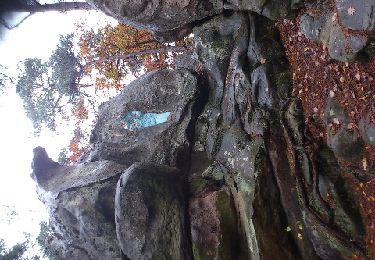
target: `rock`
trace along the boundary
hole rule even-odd
[[[249,11],[256,12],[269,18],[274,20],[291,14],[295,10],[303,5],[303,1],[299,0],[290,0],[281,2],[276,0],[269,1],[261,0],[231,0],[227,1],[207,0],[185,0],[179,1],[175,0],[162,2],[154,0],[150,1],[142,0],[133,1],[127,0],[111,0],[107,1],[99,0],[89,0],[88,2],[97,8],[121,22],[132,25],[139,28],[146,29],[152,32],[157,40],[164,42],[168,42],[177,40],[184,36],[188,35],[193,27],[212,17],[223,13],[227,11]]]
[[[197,80],[189,71],[182,69],[176,70],[162,70],[149,73],[141,77],[127,86],[119,95],[100,107],[98,121],[92,133],[91,141],[94,145],[94,149],[91,153],[90,160],[107,159],[129,166],[136,162],[146,161],[173,166],[176,166],[179,158],[189,143],[187,129],[192,119],[192,111],[194,102],[197,97]],[[161,113],[170,112],[167,122],[145,128],[141,131],[132,131],[126,128],[126,116],[133,111],[141,111],[147,113]]]
[[[338,19],[333,12],[323,10],[321,15],[313,16],[306,14],[302,15],[300,22],[300,27],[305,36],[310,39],[316,41],[321,42],[328,50],[329,55],[334,59],[345,62],[355,60],[368,43],[368,37],[365,35],[358,35],[345,31],[338,22]]]
[[[189,211],[191,226],[192,245],[193,249],[194,259],[241,259],[245,256],[241,250],[242,238],[237,228],[239,223],[233,198],[231,195],[230,191],[226,186],[218,190],[203,194],[201,197],[197,197],[190,200]]]
[[[368,31],[375,31],[375,13],[374,15],[375,7],[375,2],[372,0],[335,0],[337,10],[341,23],[346,27],[353,30]]]
[[[41,198],[50,210],[52,225],[61,237],[61,245],[67,259],[327,259],[371,258],[366,233],[364,216],[350,180],[358,176],[351,165],[358,164],[363,152],[363,139],[368,142],[373,134],[371,122],[363,121],[359,136],[349,125],[350,121],[346,112],[336,100],[328,97],[325,113],[325,124],[331,127],[327,134],[327,142],[312,138],[301,102],[292,96],[292,74],[274,21],[264,17],[276,18],[290,13],[300,1],[241,1],[229,0],[224,2],[196,1],[92,1],[119,18],[158,33],[164,39],[170,40],[183,29],[193,28],[196,50],[192,62],[189,56],[182,57],[178,68],[148,73],[131,83],[116,97],[101,106],[98,119],[90,140],[92,148],[88,157],[77,165],[68,167],[59,165],[50,160],[43,149],[37,149],[33,167],[35,176],[39,176],[39,190]],[[325,44],[334,58],[345,60],[355,59],[366,41],[346,32],[327,9],[322,12],[309,13],[301,18],[301,28],[307,36]],[[163,120],[149,124],[146,114],[170,113]],[[368,171],[359,170],[365,181]]]
[[[341,129],[334,133],[328,130],[327,138],[327,142],[330,148],[334,151],[336,156],[340,158],[344,159],[348,161],[357,161],[361,159],[363,154],[363,148],[364,148],[362,139],[352,130]]]
[[[191,251],[186,228],[188,223],[185,210],[186,210],[184,189],[185,189],[181,174],[177,169],[153,164],[142,164],[136,163],[124,172],[117,184],[115,208],[117,237],[123,253],[127,259],[191,259]]]
[[[53,175],[59,167],[59,164],[48,157],[46,150],[42,147],[41,148],[40,146],[33,149],[33,159],[32,166],[33,172],[32,177],[36,180],[39,185],[44,185]]]
[[[296,9],[303,5],[303,1],[299,0],[295,0],[281,1],[273,0],[269,1],[263,0],[229,0],[225,1],[224,8],[227,9],[246,11],[250,11],[255,12],[268,18],[274,20],[289,15]]]
[[[329,99],[326,106],[325,111],[325,117],[327,128],[327,144],[333,151],[337,157],[350,161],[357,161],[362,158],[363,148],[363,141],[356,132],[348,128],[349,119],[347,114],[338,102],[333,99]]]
[[[174,67],[182,69],[181,68],[193,71],[199,66],[199,62],[197,60],[196,53],[194,52],[187,52],[189,53],[184,53],[176,56],[174,61],[176,66]]]
[[[125,170],[125,166],[108,161],[98,161],[90,163],[86,163],[70,167],[59,166],[50,179],[41,186],[38,191],[40,199],[45,203],[50,215],[50,225],[53,227],[54,231],[60,238],[53,242],[53,247],[59,249],[63,254],[64,259],[121,259],[121,256],[116,237],[115,230],[114,205],[116,186],[117,181],[121,173]]]
[[[370,116],[368,115],[362,118],[359,123],[359,128],[361,135],[366,143],[370,145],[375,146],[375,124],[370,121]]]
[[[163,32],[175,29],[205,18],[221,13],[223,8],[221,1],[211,0],[186,0],[160,1],[154,0],[150,1],[142,0],[111,0],[107,1],[99,0],[90,0],[89,2],[97,8],[114,17],[119,21],[123,23],[130,24],[136,27],[146,29],[153,31]]]

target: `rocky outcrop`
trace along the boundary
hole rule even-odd
[[[186,213],[186,197],[187,186],[182,174],[178,169],[169,167],[150,164],[143,164],[135,163],[123,173],[117,185],[115,204],[115,211],[117,235],[120,246],[125,256],[129,259],[191,259],[190,241],[188,231],[188,219]]]
[[[38,193],[41,201],[45,203],[49,212],[50,218],[50,225],[54,228],[54,232],[58,234],[50,243],[52,248],[62,251],[64,259],[121,259],[120,249],[115,235],[114,206],[114,199],[117,180],[126,167],[111,161],[97,161],[91,163],[87,162],[73,167],[68,167],[60,166],[53,171],[50,171],[50,178],[43,183],[39,183]]]
[[[309,5],[306,13],[302,15],[300,24],[301,30],[307,38],[321,43],[327,48],[329,53],[332,58],[343,62],[352,61],[363,56],[367,52],[366,47],[371,40],[371,36],[374,29],[375,19],[373,15],[374,2],[365,0],[356,1],[344,0],[336,0],[333,5],[330,1],[314,1]]]
[[[301,15],[301,30],[308,38],[321,43],[328,48],[330,56],[334,59],[346,62],[356,59],[364,53],[369,54],[365,47],[369,45],[369,41],[373,42],[371,36],[374,30],[375,22],[374,10],[375,4],[370,0],[335,0],[330,1],[322,0],[312,1],[292,0],[285,1],[269,0],[235,0],[221,1],[213,0],[155,1],[137,0],[139,1],[117,0],[108,1],[98,0],[88,0],[92,5],[99,9],[116,18],[121,22],[133,25],[140,28],[150,30],[158,41],[169,42],[181,38],[191,33],[193,27],[203,23],[215,15],[237,11],[254,12],[273,20],[294,15],[302,7],[307,7],[307,12]]]
[[[89,160],[94,161],[103,159],[115,161],[129,167],[135,162],[152,162],[166,165],[175,166],[179,163],[183,163],[186,150],[189,146],[189,134],[188,130],[192,119],[192,115],[195,109],[194,104],[198,96],[198,85],[196,77],[190,72],[181,68],[180,70],[163,70],[147,74],[128,85],[123,92],[109,102],[101,106],[98,120],[94,129],[90,140],[93,144],[93,148]],[[165,123],[146,128],[142,131],[129,131],[126,127],[126,116],[133,111],[150,112],[158,113],[169,112],[170,114],[169,120]]]
[[[195,34],[195,55],[182,57],[190,64],[180,64],[177,68],[148,73],[127,86],[119,95],[101,106],[98,119],[90,140],[92,147],[89,156],[78,165],[68,167],[59,165],[50,160],[42,148],[36,149],[33,167],[35,176],[40,186],[40,196],[49,208],[53,225],[62,238],[61,243],[68,258],[107,259],[349,259],[353,257],[367,259],[373,257],[366,242],[366,221],[353,186],[353,180],[372,180],[372,174],[367,169],[359,170],[355,166],[364,159],[365,147],[373,145],[373,126],[369,115],[364,115],[357,132],[350,124],[348,113],[332,95],[326,102],[324,122],[327,126],[325,142],[313,138],[301,103],[292,92],[293,76],[275,23],[270,19],[287,15],[300,5],[300,1],[211,1],[95,1],[96,5],[121,20],[156,31],[168,32],[189,25]],[[343,61],[356,57],[357,49],[346,49],[348,41],[339,46],[331,33],[336,30],[326,12],[320,18],[309,13],[301,18],[304,32],[316,40],[328,39],[327,44],[338,48],[344,46]],[[134,128],[129,127],[128,114],[134,113],[170,113],[167,121],[150,126]]]

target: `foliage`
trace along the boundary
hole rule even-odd
[[[98,71],[100,76],[96,78],[96,84],[99,89],[103,89],[112,87],[121,88],[121,81],[125,75],[132,74],[136,77],[143,71],[151,71],[156,69],[165,68],[173,66],[173,57],[183,50],[187,50],[193,43],[191,38],[186,38],[183,40],[170,44],[160,43],[153,39],[151,34],[146,31],[137,29],[127,25],[120,24],[114,27],[109,25],[102,28],[96,33],[92,30],[81,30],[79,40],[79,54],[85,67],[87,73]],[[128,56],[131,54],[137,54],[133,56]],[[149,51],[154,50],[155,52]]]
[[[22,99],[26,113],[33,123],[36,133],[40,132],[43,126],[55,131],[58,123],[61,119],[75,123],[76,130],[68,148],[60,155],[60,161],[69,164],[75,161],[87,151],[85,143],[88,134],[82,131],[84,122],[89,119],[90,109],[96,107],[95,102],[87,93],[86,88],[95,85],[95,93],[99,90],[115,89],[117,91],[122,88],[126,76],[131,75],[136,77],[145,72],[173,66],[173,59],[175,55],[191,49],[193,44],[190,38],[171,44],[159,43],[153,39],[149,32],[121,24],[114,27],[107,25],[96,32],[78,27],[78,32],[61,37],[58,45],[47,62],[34,58],[26,59],[22,64],[21,72],[16,85],[17,92]],[[75,41],[79,42],[77,47]]]
[[[65,36],[61,36],[59,44],[52,54],[49,60],[48,66],[52,70],[51,81],[54,85],[58,92],[63,94],[72,98],[79,94],[78,86],[79,82],[76,82],[79,80],[80,70],[81,66],[79,60],[75,55],[73,51],[73,34],[69,34]]]
[[[10,76],[9,75],[8,69],[4,66],[0,64],[0,94],[3,94],[5,90],[9,88],[10,86],[14,84],[14,79]]]
[[[46,63],[37,58],[26,59],[23,63],[23,67],[16,86],[16,91],[22,99],[25,111],[27,115],[31,120],[37,133],[39,133],[43,125],[55,131],[56,123],[55,119],[57,115],[62,113],[67,102],[74,104],[78,99],[79,93],[79,89],[76,81],[76,77],[79,73],[79,63],[72,50],[72,35],[68,35],[60,38],[60,42],[50,58]]]
[[[51,260],[58,260],[63,259],[61,250],[55,247],[54,247],[52,242],[53,240],[58,238],[57,234],[51,229],[50,225],[46,222],[42,221],[40,224],[40,232],[37,238],[38,243],[41,247],[43,251],[45,257],[47,257]]]
[[[21,259],[21,258],[25,252],[26,252],[27,248],[28,241],[22,242],[24,243],[19,243],[13,246],[11,249],[7,250],[5,246],[5,243],[3,239],[0,239],[0,259],[5,260],[14,260]]]

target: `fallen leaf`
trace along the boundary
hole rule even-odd
[[[348,15],[351,15],[349,16],[355,15],[353,14],[357,11],[356,10],[354,7],[350,6],[347,11]]]
[[[366,172],[367,168],[367,159],[365,158],[363,158],[362,163],[363,168]]]

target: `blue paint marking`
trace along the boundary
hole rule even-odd
[[[133,111],[126,114],[124,120],[125,120],[126,128],[131,131],[136,131],[141,130],[148,127],[164,123],[167,121],[170,114],[170,112],[156,113],[144,113],[140,111]]]

